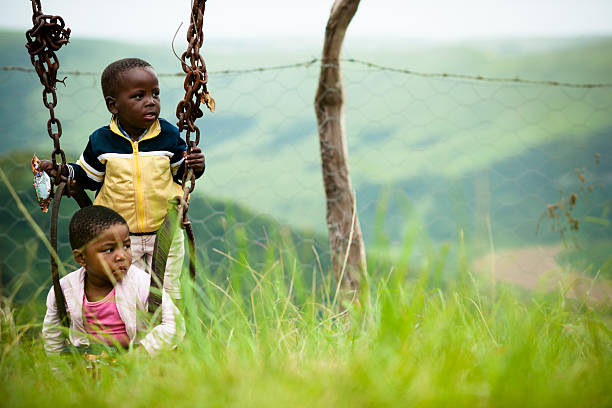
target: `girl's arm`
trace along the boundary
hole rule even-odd
[[[47,353],[60,353],[66,345],[66,331],[62,328],[57,308],[53,287],[50,288],[46,303],[47,309],[43,323],[42,334],[44,341],[44,347]]]
[[[185,324],[183,316],[173,302],[171,297],[162,289],[162,299],[161,310],[162,308],[161,324],[156,326],[142,339],[140,343],[147,351],[151,355],[164,348],[175,348],[180,341],[184,338],[185,332]]]

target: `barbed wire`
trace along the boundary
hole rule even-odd
[[[208,70],[209,74],[240,74],[271,71],[280,70],[310,66],[320,61],[320,59],[313,59],[308,61],[282,65],[239,69],[227,69],[214,71]],[[33,68],[21,66],[0,66],[0,71],[35,72]],[[102,73],[87,71],[62,71],[62,75],[91,76],[100,76]],[[169,73],[159,72],[156,74],[160,77],[181,77],[185,75],[184,72]]]
[[[534,268],[549,268],[547,255],[560,240],[548,217],[536,237],[533,232],[547,206],[559,200],[558,189],[585,197],[591,191],[574,189],[571,180],[584,187],[572,169],[580,167],[588,181],[605,178],[610,164],[602,159],[599,168],[589,167],[595,150],[605,154],[611,121],[612,93],[608,84],[573,84],[585,89],[525,81],[523,86],[512,77],[488,83],[489,78],[458,76],[414,71],[349,58],[342,59],[348,95],[360,92],[361,98],[346,98],[352,167],[364,233],[373,247],[401,248],[406,239],[414,240],[418,252],[429,251],[418,242],[454,242],[458,226],[464,229],[474,251],[474,267],[493,241],[500,250],[496,254],[508,270],[534,274]],[[205,122],[208,152],[214,162],[190,209],[199,258],[205,260],[206,278],[225,280],[223,265],[229,260],[215,250],[234,256],[254,247],[248,262],[256,271],[266,265],[268,250],[276,246],[280,261],[289,264],[298,253],[298,263],[316,272],[316,283],[327,279],[329,251],[321,189],[319,152],[312,103],[321,60],[309,54],[276,64],[269,62],[223,65],[215,72],[218,97],[227,109]],[[48,281],[49,257],[42,245],[35,245],[25,218],[15,212],[13,199],[0,193],[0,265],[5,293],[18,286],[23,300]],[[72,158],[93,122],[107,123],[108,114],[98,88],[99,72],[61,71],[72,79],[61,92]],[[23,120],[8,120],[2,126],[4,153],[0,165],[15,184],[38,224],[49,225],[35,203],[31,189],[29,156],[23,151],[44,143],[46,132],[23,127]],[[31,67],[0,67],[0,76],[0,88],[9,96],[23,83],[38,81]],[[595,248],[608,248],[610,227],[581,219],[581,236]],[[184,74],[170,66],[159,76],[166,100],[179,100]],[[608,214],[606,190],[594,189],[586,215]],[[30,108],[9,98],[1,98],[0,107],[7,117],[20,118]],[[61,259],[70,261],[72,252],[66,235],[57,240]],[[61,231],[65,231],[74,206],[66,205],[60,215]],[[536,252],[509,252],[516,245]],[[339,61],[323,61],[332,70]],[[536,78],[536,70],[524,75]],[[562,78],[542,73],[543,78]],[[384,220],[376,214],[384,209]],[[612,81],[601,76],[597,81]]]
[[[536,80],[524,79],[517,77],[490,77],[472,74],[462,74],[438,72],[424,72],[387,66],[367,61],[351,58],[347,58],[340,61],[364,66],[377,70],[397,73],[420,77],[443,79],[454,79],[479,82],[512,83],[518,84],[548,86],[552,87],[585,88],[589,89],[596,88],[612,88],[612,83],[579,83],[551,80]],[[287,64],[239,69],[227,69],[207,72],[216,75],[228,75],[274,71],[305,67],[309,67],[323,60],[319,58],[310,59],[310,60]],[[0,66],[0,71],[35,72],[33,68],[21,66]],[[61,75],[90,76],[100,76],[102,73],[87,71],[62,71]],[[184,76],[184,72],[168,73],[158,73],[158,77],[180,77]],[[325,66],[333,67],[337,64],[325,64]]]
[[[480,75],[445,73],[436,73],[413,71],[408,69],[404,69],[385,66],[371,62],[351,58],[343,60],[345,61],[362,65],[380,70],[405,74],[415,76],[430,78],[444,78],[466,80],[472,81],[503,82],[516,83],[532,85],[554,86],[576,88],[599,88],[612,87],[612,83],[577,83],[549,80],[535,80],[523,79],[516,77],[512,78],[502,77],[487,77]]]

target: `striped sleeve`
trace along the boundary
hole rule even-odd
[[[182,179],[185,167],[184,158],[184,153],[186,150],[186,144],[184,140],[179,136],[177,136],[175,145],[172,150],[173,155],[170,160],[170,165],[172,173],[173,178],[175,182],[180,183]]]
[[[100,161],[94,151],[92,144],[91,137],[83,153],[76,163],[72,163],[70,164],[74,172],[74,178],[77,182],[80,185],[84,188],[92,190],[96,190],[100,189],[104,181],[105,169],[105,164]]]

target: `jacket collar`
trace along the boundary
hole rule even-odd
[[[137,306],[143,302],[138,299],[138,288],[133,276],[134,273],[132,265],[121,282],[115,285],[115,300],[119,314],[123,321],[129,338],[134,341],[137,334]],[[81,338],[81,342],[89,343],[85,330],[82,312],[84,291],[85,268],[81,267],[77,272],[75,285],[71,287],[72,292],[72,296],[66,296],[68,302],[74,302],[71,309],[71,316],[72,329],[70,333],[72,337],[77,337]],[[141,306],[144,311],[144,306]]]
[[[117,119],[114,114],[111,119],[110,125],[109,125],[112,132],[128,140],[132,144],[141,142],[141,141],[153,138],[161,133],[161,125],[157,119],[146,131],[139,140],[135,142],[129,138],[126,134],[123,133],[120,127]]]
[[[133,266],[130,267],[121,282],[115,285],[115,299],[118,311],[125,325],[127,333],[131,340],[135,339],[137,332],[137,309],[139,301],[138,296],[138,288],[133,278]]]

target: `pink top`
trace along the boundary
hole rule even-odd
[[[115,301],[115,287],[106,295],[106,297],[98,301],[92,302],[88,301],[83,291],[83,311],[84,325],[87,333],[101,342],[110,345],[115,345],[128,346],[130,342],[130,338],[127,334],[125,325],[120,316]]]

